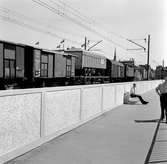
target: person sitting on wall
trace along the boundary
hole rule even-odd
[[[141,96],[142,95],[139,95],[135,94],[136,84],[134,83],[130,91],[130,96],[131,98],[138,97],[141,103],[143,104],[147,104],[149,103],[145,101]]]

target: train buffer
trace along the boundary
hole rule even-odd
[[[156,142],[155,135],[156,130],[159,124],[160,113],[159,98],[153,89],[143,95],[145,100],[149,101],[149,104],[143,105],[138,102],[134,104],[128,104],[122,105],[114,109],[91,121],[65,134],[60,136],[45,144],[13,160],[8,162],[7,164],[12,164],[12,162],[16,164],[60,164],[140,164],[149,163],[149,161],[155,161],[155,154],[159,153],[158,159],[160,161],[161,153],[162,151],[159,152],[159,148],[158,145],[154,151],[154,147],[157,143],[162,145],[162,142]],[[161,135],[164,131],[162,129],[167,129],[167,124],[164,123],[161,127]],[[167,154],[162,160],[167,160]],[[167,152],[167,146],[166,148],[166,154]],[[159,133],[159,138],[161,138]]]

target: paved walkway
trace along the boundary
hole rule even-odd
[[[150,103],[146,105],[142,105],[138,102],[133,105],[123,105],[114,109],[95,119],[57,138],[28,153],[7,163],[14,164],[143,164],[149,150],[157,125],[160,115],[159,98],[153,90],[143,95],[144,99],[148,100]],[[160,129],[160,133],[166,132],[167,128],[165,123]],[[151,161],[157,160],[157,156],[155,157],[151,156]],[[163,140],[159,142],[159,138],[156,143],[161,144]],[[167,149],[167,147],[163,147],[161,152]],[[166,160],[167,155],[163,160]],[[166,138],[163,139],[166,141]]]
[[[167,164],[167,125],[164,121],[162,122],[161,122],[159,127],[155,142],[154,143],[153,149],[151,155],[150,160],[149,158],[149,163],[147,164],[161,164],[159,163],[163,164]]]

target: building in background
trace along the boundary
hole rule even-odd
[[[162,79],[162,75],[163,67],[161,66],[157,66],[155,72],[155,78],[158,79]]]
[[[167,76],[167,67],[163,67],[162,75],[162,79],[163,78]]]
[[[159,66],[157,66],[155,72],[155,78],[158,79],[162,79],[167,76],[167,67]]]

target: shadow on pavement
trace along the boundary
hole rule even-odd
[[[153,119],[149,120],[133,120],[137,123],[152,123],[155,122],[156,123],[160,120],[158,119]]]
[[[167,140],[156,140],[156,142],[167,142]]]
[[[138,101],[129,101],[123,105],[140,105],[142,104],[137,104]]]
[[[161,160],[163,161],[159,160],[161,161],[154,161],[147,163],[149,164],[154,163],[161,164],[159,163],[164,163],[165,162],[166,164],[167,160]]]

